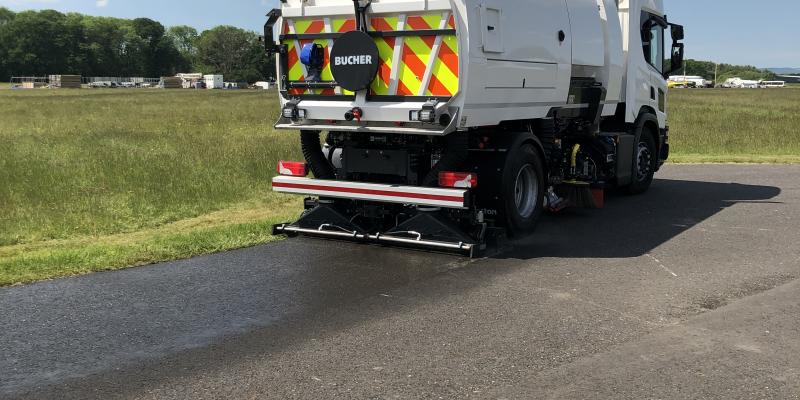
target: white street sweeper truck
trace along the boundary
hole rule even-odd
[[[667,76],[683,67],[683,27],[668,22],[660,0],[282,0],[281,8],[271,11],[264,31],[267,51],[276,55],[282,114],[275,128],[298,131],[305,160],[280,162],[272,184],[275,191],[305,195],[305,211],[297,222],[275,226],[276,234],[303,235],[479,254],[493,235],[522,235],[532,232],[544,211],[570,207],[602,208],[604,190],[617,187],[635,195],[645,192],[670,153],[666,110]]]

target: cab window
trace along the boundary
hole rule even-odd
[[[643,18],[644,22],[642,26],[642,38],[644,54],[646,61],[655,68],[658,72],[663,73],[665,57],[664,48],[664,43],[665,25],[660,22],[657,17],[644,13]]]

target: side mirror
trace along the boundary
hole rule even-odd
[[[685,49],[683,43],[673,43],[671,51],[671,63],[669,71],[666,71],[664,75],[666,77],[670,75],[674,72],[682,69],[684,64],[684,57]]]
[[[671,31],[671,35],[674,42],[684,40],[685,37],[684,32],[684,28],[682,25],[672,24],[670,25]]]
[[[282,13],[280,9],[273,9],[267,14],[268,20],[264,27],[264,32],[263,41],[266,52],[271,55],[280,52],[280,46],[275,43],[274,32],[274,27],[279,18],[281,17]]]

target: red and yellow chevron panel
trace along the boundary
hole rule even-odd
[[[457,35],[439,35],[383,37],[375,38],[381,60],[378,75],[370,87],[370,94],[374,96],[428,96],[451,97],[457,93],[459,84],[459,52]],[[455,29],[455,16],[450,12],[434,12],[435,13],[381,16],[370,16],[369,23],[371,30],[384,32],[399,31],[417,31]],[[354,18],[343,18],[305,19],[285,19],[283,29],[284,34],[304,34],[341,33],[354,30],[356,26]],[[304,81],[306,76],[305,67],[299,61],[299,53],[303,46],[311,41],[284,40],[289,49],[288,60],[289,67],[288,76],[289,81]],[[325,46],[325,61],[321,78],[325,80],[333,80],[329,63],[329,54],[334,41],[329,39],[317,39],[312,42]],[[296,95],[310,94],[325,95],[352,95],[353,93],[337,89],[292,89],[289,94]]]

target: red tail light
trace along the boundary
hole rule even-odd
[[[439,187],[456,188],[462,188],[467,189],[476,188],[478,184],[477,174],[473,173],[453,172],[441,172],[439,175]]]
[[[277,172],[281,175],[287,176],[304,177],[308,176],[308,169],[306,163],[302,162],[282,161],[278,162]]]

